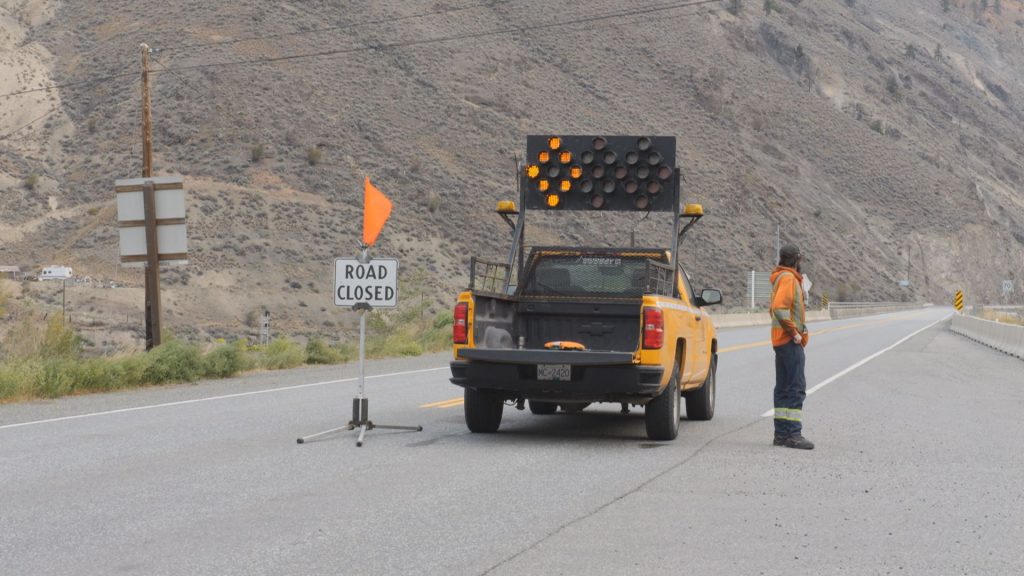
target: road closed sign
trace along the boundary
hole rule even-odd
[[[397,306],[397,289],[398,261],[394,259],[374,259],[364,264],[357,259],[348,259],[338,258],[336,262],[335,287],[335,306],[348,307],[364,304],[374,308],[393,308]]]

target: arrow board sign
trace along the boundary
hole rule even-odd
[[[397,306],[397,289],[398,261],[394,259],[374,259],[367,263],[362,263],[357,259],[344,259],[340,258],[336,260],[335,287],[335,305],[341,307],[351,307],[361,303],[374,308],[393,308]]]

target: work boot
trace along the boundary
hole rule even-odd
[[[775,436],[773,445],[805,450],[810,450],[814,449],[814,444],[801,435],[797,434],[797,435],[786,437]]]

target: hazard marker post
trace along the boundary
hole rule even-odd
[[[397,306],[397,289],[398,261],[394,259],[373,259],[369,252],[370,247],[374,244],[391,212],[392,202],[366,178],[364,186],[364,232],[360,255],[356,258],[338,258],[335,262],[335,282],[334,297],[336,306],[350,307],[360,314],[359,369],[358,392],[352,403],[352,417],[347,425],[296,439],[299,444],[337,432],[359,429],[356,447],[362,447],[366,430],[372,430],[376,428],[415,431],[422,431],[422,426],[401,426],[376,424],[368,417],[368,399],[365,393],[365,363],[366,313],[374,308],[393,308]]]

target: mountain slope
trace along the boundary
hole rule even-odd
[[[360,218],[360,183],[366,174],[397,202],[377,254],[400,257],[404,271],[418,270],[428,295],[445,305],[468,277],[468,255],[502,256],[509,231],[491,211],[497,199],[515,197],[513,163],[531,133],[675,134],[687,201],[704,203],[708,217],[688,236],[684,260],[700,284],[720,286],[730,302],[742,305],[748,271],[771,268],[776,224],[783,240],[803,245],[816,292],[838,299],[927,299],[944,302],[960,287],[974,300],[999,302],[1002,279],[1014,280],[1019,302],[1024,282],[1024,10],[1020,0],[991,1],[986,11],[967,1],[909,0],[779,0],[769,15],[752,0],[679,7],[674,3],[532,2],[339,3],[320,0],[212,3],[146,0],[96,3],[13,2],[0,21],[8,33],[0,60],[5,93],[59,82],[68,87],[5,98],[0,130],[2,136],[52,107],[58,112],[0,142],[0,204],[3,226],[0,260],[28,266],[65,262],[94,277],[114,277],[117,249],[112,182],[139,172],[139,42],[154,46],[153,100],[157,172],[184,174],[189,189],[192,265],[165,273],[172,326],[230,333],[253,308],[278,309],[288,331],[330,331],[351,321],[330,305],[332,257],[355,254]],[[590,215],[539,219],[529,227],[529,242],[627,242],[635,217],[613,218],[611,227]],[[646,244],[664,244],[665,224],[652,219],[637,228]],[[119,281],[141,282],[135,272],[117,271]],[[272,63],[223,65],[270,58]]]

